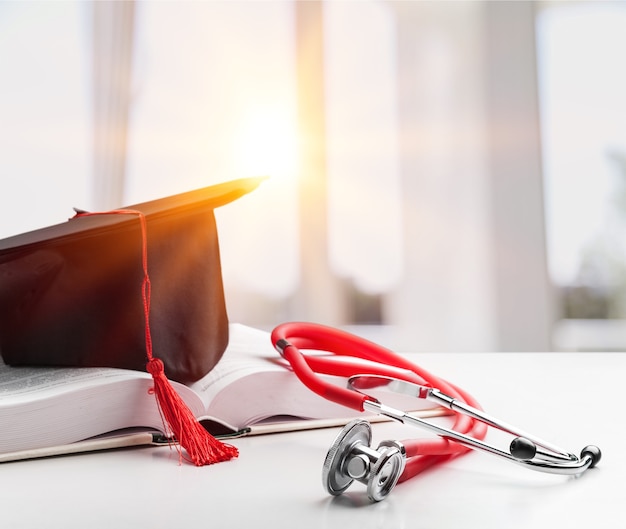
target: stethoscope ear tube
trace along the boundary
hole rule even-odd
[[[569,453],[565,453],[559,449],[556,453],[537,449],[535,444],[531,440],[520,437],[516,437],[509,448],[509,453],[483,441],[446,428],[377,402],[365,402],[365,410],[376,413],[411,426],[415,426],[432,432],[449,441],[453,441],[469,448],[489,453],[507,460],[535,470],[553,474],[576,475],[581,473],[597,464],[601,457],[601,450],[592,444],[584,448],[580,457]],[[515,447],[515,443],[521,443],[524,448]]]
[[[457,399],[442,393],[439,389],[420,385],[386,376],[366,374],[351,376],[348,381],[348,387],[360,392],[364,387],[380,389],[384,388],[390,391],[428,400],[454,411],[481,421],[488,425],[515,436],[510,444],[507,452],[452,430],[444,428],[385,406],[379,407],[374,403],[366,405],[366,409],[399,421],[421,427],[430,430],[444,438],[453,440],[466,446],[500,456],[513,461],[525,463],[534,459],[558,463],[558,469],[568,474],[571,469],[577,469],[583,466],[587,469],[587,465],[581,465],[580,458],[527,432],[521,430]],[[601,453],[597,447],[589,446],[585,450],[593,455],[592,461],[594,466],[599,460]],[[554,466],[536,465],[537,469],[550,472]]]

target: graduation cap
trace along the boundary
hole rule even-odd
[[[155,391],[173,392],[162,387],[168,378],[186,383],[202,378],[219,361],[228,343],[228,323],[222,282],[218,238],[213,210],[255,189],[262,179],[250,177],[98,214],[76,209],[76,215],[64,223],[0,240],[0,354],[8,365],[110,367],[150,371],[155,379]],[[158,399],[162,410],[170,405],[167,401],[178,398],[175,394]],[[186,435],[175,426],[170,425],[177,436]]]

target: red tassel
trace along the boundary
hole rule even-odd
[[[197,466],[207,465],[228,460],[238,456],[238,451],[236,447],[221,442],[215,438],[199,423],[185,403],[175,390],[165,375],[162,360],[152,358],[147,365],[147,369],[151,374],[154,380],[154,391],[164,420],[179,443],[186,451],[191,461]]]
[[[138,216],[141,225],[142,245],[142,260],[143,272],[142,293],[145,324],[145,338],[147,361],[147,371],[152,375],[154,382],[154,391],[162,418],[166,427],[188,454],[190,460],[197,466],[203,466],[232,459],[238,456],[238,448],[221,442],[214,437],[201,425],[183,400],[174,389],[165,375],[163,362],[159,359],[153,357],[151,336],[149,319],[151,286],[148,271],[147,242],[147,232],[145,216],[142,212],[134,210],[113,210],[105,213],[93,213],[81,211],[77,211],[77,216],[108,214],[134,215]]]

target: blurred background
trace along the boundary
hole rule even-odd
[[[67,220],[73,206],[95,210],[119,207],[246,176],[270,175],[257,191],[217,211],[229,320],[268,329],[285,320],[314,321],[359,330],[393,348],[416,351],[499,351],[626,350],[626,70],[622,65],[626,42],[626,2],[605,1],[270,1],[0,2],[0,238]]]

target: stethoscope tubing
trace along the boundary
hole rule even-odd
[[[322,351],[375,363],[377,373],[386,373],[392,366],[395,375],[409,382],[435,386],[446,393],[469,404],[479,410],[481,405],[467,392],[405,359],[399,355],[373,342],[340,330],[317,324],[293,322],[282,324],[274,329],[271,339],[276,348],[292,367],[295,374],[310,389],[325,398],[358,411],[365,411],[366,402],[378,402],[372,397],[352,390],[327,383],[317,376],[316,371],[333,375],[350,376],[362,373],[364,366],[335,361],[334,357],[323,357],[304,355],[301,350]],[[404,481],[432,466],[469,452],[470,446],[453,443],[447,437],[436,439],[420,439],[404,442],[407,452],[407,462],[400,481]],[[487,425],[464,414],[456,413],[451,430],[479,440],[486,437]]]
[[[419,439],[403,441],[407,459],[400,481],[408,479],[434,465],[466,453],[471,449],[487,452],[531,469],[556,474],[579,474],[599,461],[601,451],[595,446],[586,447],[579,457],[488,415],[470,394],[457,386],[431,373],[401,356],[379,345],[344,331],[317,324],[293,322],[280,325],[271,333],[272,343],[292,367],[295,374],[310,389],[325,398],[356,410],[379,414],[403,423],[421,428],[438,435],[438,439]],[[371,362],[373,366],[365,366],[365,370],[371,369],[372,376],[388,377],[419,386],[427,393],[426,397],[456,412],[452,428],[446,428],[387,406],[368,394],[326,382],[317,373],[357,378],[363,375],[364,366],[358,363],[342,361],[340,356],[351,357]],[[485,442],[488,425],[516,436],[516,440],[527,441],[532,445],[533,453],[531,457],[519,457]],[[303,355],[301,349],[328,352],[338,356],[321,356]]]

